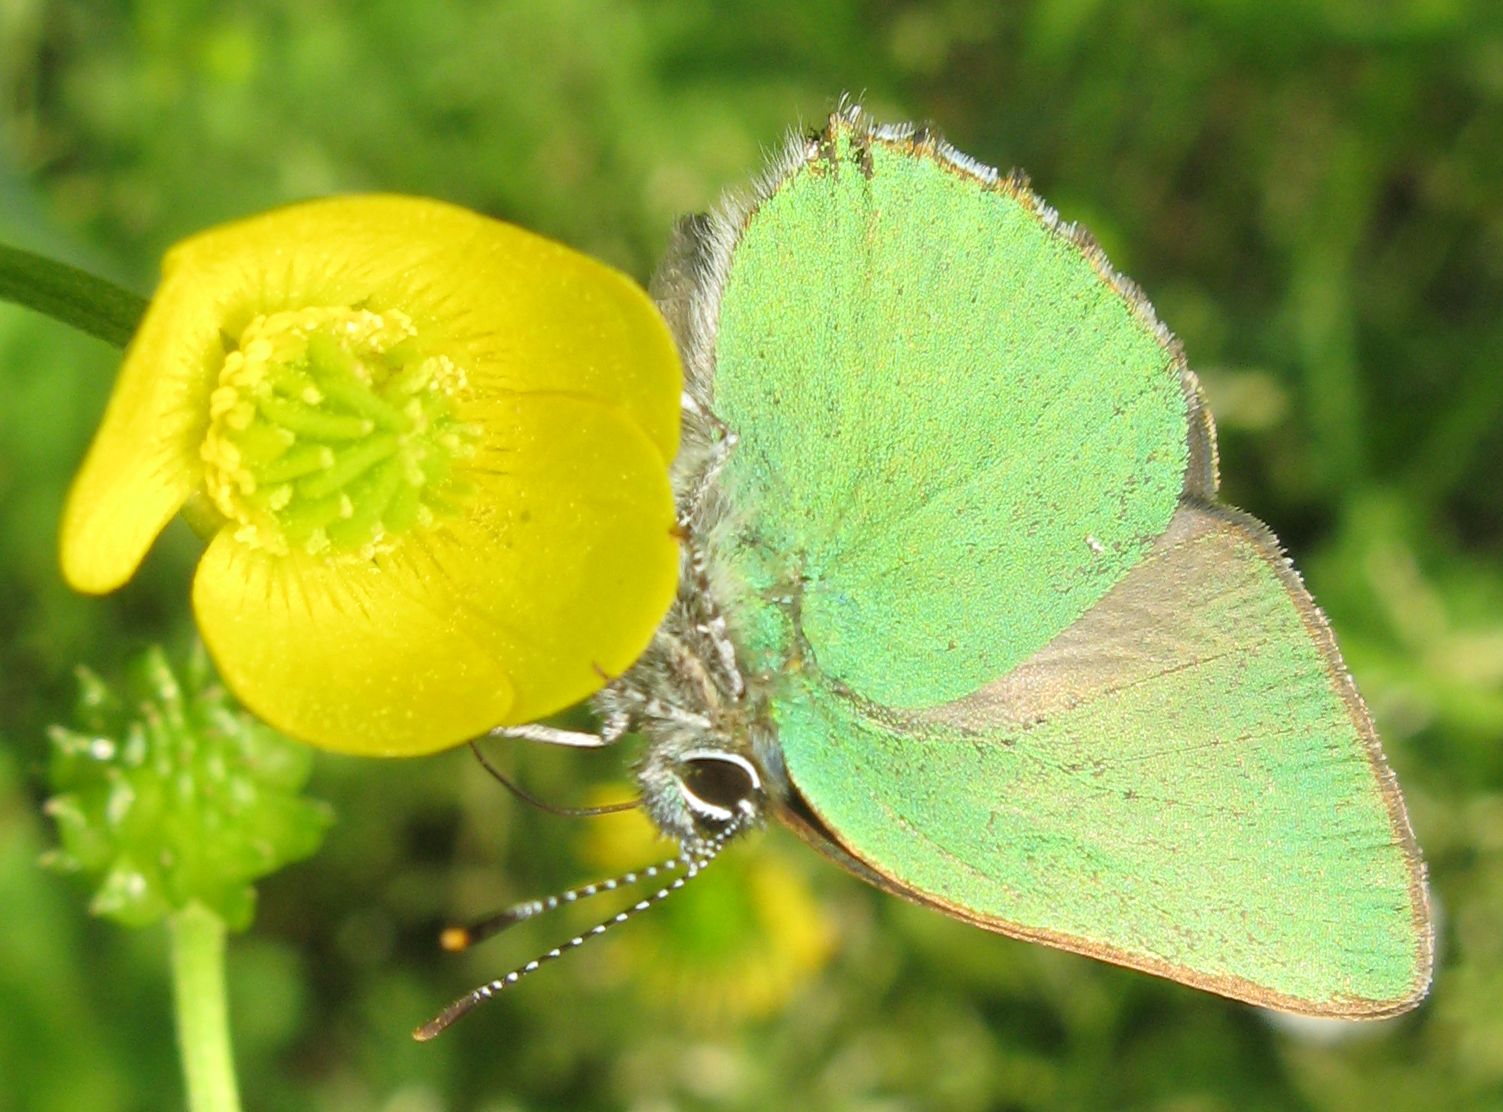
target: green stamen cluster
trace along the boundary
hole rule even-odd
[[[473,453],[478,431],[454,418],[453,401],[467,386],[464,371],[446,356],[425,353],[410,319],[399,311],[374,312],[355,308],[310,308],[258,316],[238,336],[231,338],[210,407],[210,426],[202,447],[206,490],[221,514],[235,524],[237,539],[282,556],[297,547],[311,554],[331,549],[368,556],[387,547],[390,539],[452,512],[469,489],[454,475],[455,463]]]

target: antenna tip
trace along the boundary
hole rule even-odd
[[[467,928],[460,926],[450,926],[441,932],[439,942],[441,948],[448,952],[454,953],[461,952],[467,949],[471,942],[471,933]]]
[[[443,1030],[444,1026],[434,1020],[420,1026],[412,1031],[412,1037],[415,1041],[424,1042],[431,1040]]]

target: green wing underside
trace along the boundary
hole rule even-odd
[[[894,712],[859,699],[810,664],[780,688],[774,711],[790,780],[841,846],[905,894],[988,927],[1160,974],[1252,1002],[1320,1015],[1380,1015],[1401,1010],[1422,994],[1429,975],[1429,934],[1417,855],[1375,736],[1320,616],[1261,525],[1231,511],[1186,505],[1154,548],[1097,606],[1022,666],[971,696],[923,711]]]
[[[732,209],[684,258],[703,326],[687,326],[690,387],[740,439],[720,475],[727,512],[706,528],[718,577],[735,588],[736,635],[748,672],[764,680],[791,784],[830,839],[888,887],[982,925],[1155,972],[1243,999],[1320,1015],[1382,1015],[1412,1004],[1428,982],[1430,940],[1420,862],[1374,733],[1323,620],[1263,527],[1215,506],[1214,435],[1179,351],[1134,287],[1116,275],[1087,238],[1060,223],[1020,182],[1001,178],[914,133],[877,131],[853,113],[789,152],[751,203]]]

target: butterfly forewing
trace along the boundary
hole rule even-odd
[[[1184,489],[1192,450],[1193,385],[1172,341],[1127,285],[1108,280],[1099,252],[1060,230],[1052,215],[1018,183],[969,177],[932,145],[880,139],[839,118],[824,138],[803,149],[774,190],[739,221],[719,302],[714,348],[713,410],[742,437],[721,479],[741,528],[731,560],[753,591],[798,587],[798,625],[824,670],[869,698],[894,706],[921,706],[965,694],[1026,658],[1098,600],[1165,528]],[[786,631],[770,631],[773,660],[786,653]]]

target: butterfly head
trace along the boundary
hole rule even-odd
[[[643,806],[659,828],[686,848],[723,841],[759,823],[766,809],[766,778],[754,759],[731,748],[706,745],[704,738],[679,744],[659,744],[650,748],[637,771],[643,791]]]

